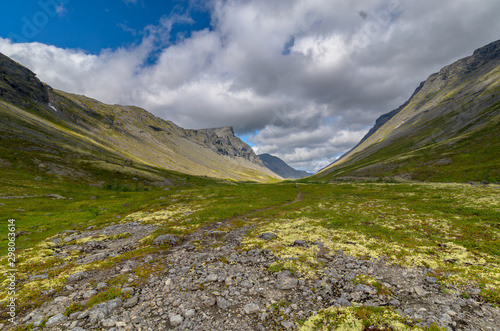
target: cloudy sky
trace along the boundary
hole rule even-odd
[[[158,116],[188,128],[230,126],[259,153],[269,153],[279,156],[295,168],[315,171],[327,165],[356,144],[374,123],[377,117],[397,107],[407,100],[419,83],[445,65],[470,54],[476,49],[500,38],[500,1],[496,0],[245,0],[177,0],[173,1],[153,0],[23,0],[4,3],[0,15],[0,51],[36,72],[39,78],[55,88],[92,97],[108,103],[138,105]]]

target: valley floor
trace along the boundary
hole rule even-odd
[[[52,195],[46,196],[28,189],[0,198],[2,219],[15,218],[19,233],[17,257],[17,313],[15,326],[7,321],[5,301],[2,305],[2,329],[88,330],[298,330],[495,330],[500,323],[500,190],[498,186],[417,183],[257,184],[187,183],[180,186],[131,192],[115,189],[50,187]],[[7,300],[7,282],[3,281],[0,301]],[[2,275],[9,269],[5,255],[1,261]],[[2,250],[6,252],[6,229],[2,229]]]

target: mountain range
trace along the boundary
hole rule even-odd
[[[179,173],[237,181],[269,182],[307,177],[310,173],[295,170],[278,158],[268,154],[256,155],[250,146],[236,137],[231,127],[196,130],[184,129],[170,121],[163,120],[138,107],[105,104],[91,98],[54,89],[38,80],[36,74],[0,53],[0,168],[15,170],[24,169],[26,173],[42,176],[53,176],[98,183],[108,180],[111,174],[157,184],[172,182]],[[338,160],[311,177],[312,180],[327,181],[356,178],[392,178],[404,180],[464,182],[471,181],[500,182],[500,168],[498,162],[500,150],[500,41],[496,41],[475,51],[472,55],[445,67],[421,83],[407,102],[379,118],[375,125],[355,147]]]
[[[103,180],[94,175],[104,172],[127,173],[131,176],[154,182],[168,181],[162,171],[167,170],[179,173],[241,181],[252,181],[269,182],[282,178],[267,168],[248,145],[235,136],[232,127],[197,130],[183,129],[172,122],[163,120],[140,108],[131,106],[108,105],[87,97],[56,90],[38,80],[34,73],[0,53],[0,125],[1,151],[0,166],[20,169],[29,168],[32,173],[48,174],[76,179],[93,180]]]

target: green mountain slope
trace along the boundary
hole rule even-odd
[[[18,171],[25,169],[27,174],[49,175],[93,182],[108,180],[118,173],[152,183],[171,182],[166,171],[233,180],[272,181],[280,178],[266,168],[249,146],[236,137],[230,127],[204,130],[186,130],[169,121],[165,121],[137,107],[128,106],[108,105],[87,97],[55,90],[41,83],[32,72],[0,54],[0,169]]]
[[[473,55],[445,67],[441,71],[430,76],[415,92],[408,102],[398,109],[383,116],[376,130],[371,130],[361,143],[339,160],[321,171],[314,177],[323,180],[346,177],[396,177],[419,180],[464,182],[477,181],[500,182],[500,40],[475,51]]]

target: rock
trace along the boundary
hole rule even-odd
[[[426,279],[428,283],[432,284],[436,284],[437,282],[437,278],[435,277],[427,277]]]
[[[102,282],[101,282],[97,284],[96,289],[99,290],[109,287],[108,286],[106,283]]]
[[[36,275],[29,278],[30,282],[32,280],[38,280],[47,279],[48,277],[48,276],[45,272],[45,274]]]
[[[257,313],[260,311],[260,307],[257,304],[253,303],[249,303],[243,307],[243,310],[247,315]]]
[[[174,245],[181,241],[180,240],[177,236],[175,236],[170,234],[168,235],[161,235],[156,238],[153,240],[153,244],[157,245],[161,245],[167,243],[171,245]]]
[[[50,327],[61,323],[67,320],[68,318],[62,314],[60,313],[58,314],[53,316],[48,319],[46,323],[46,327]]]
[[[92,290],[87,290],[89,291],[85,291],[82,296],[83,296],[84,299],[88,299],[98,293],[96,292],[98,291]]]
[[[343,307],[350,307],[351,305],[351,304],[347,299],[343,298],[338,298],[336,301],[336,303]]]
[[[271,240],[277,238],[277,235],[273,233],[267,232],[265,233],[263,233],[258,236],[258,238],[265,240]]]
[[[51,240],[51,242],[56,244],[60,244],[62,243],[62,239],[60,238],[55,238]]]
[[[426,292],[421,286],[414,286],[414,290],[417,295],[420,296],[425,296],[427,294],[427,290]]]
[[[295,326],[296,325],[292,322],[288,321],[283,321],[282,323],[281,321],[281,325],[288,330],[293,329]]]
[[[251,289],[253,286],[253,285],[250,281],[246,280],[245,280],[241,282],[240,286],[247,289]]]
[[[376,293],[376,290],[373,288],[369,286],[362,284],[358,284],[354,289],[355,292],[359,292],[368,294],[372,294]]]
[[[217,281],[218,277],[218,275],[216,274],[209,274],[206,280],[208,282],[213,282]]]
[[[79,320],[81,320],[87,318],[89,315],[89,311],[84,311],[86,312],[80,313],[80,315],[76,318]]]
[[[446,313],[442,315],[440,319],[443,322],[447,324],[451,324],[453,322],[451,317],[447,314]]]
[[[100,321],[107,317],[108,316],[117,308],[122,306],[122,300],[119,298],[101,303],[93,307],[93,308],[89,313],[89,318],[91,323],[95,323]]]
[[[56,199],[67,199],[67,198],[57,194],[47,194],[44,196]]]
[[[87,331],[87,330],[81,327],[76,327],[70,330],[71,331]]]
[[[109,318],[102,320],[101,325],[104,327],[111,328],[109,327],[114,327],[116,324],[116,320],[113,318]]]
[[[207,298],[209,299],[205,299],[203,302],[205,306],[206,308],[207,306],[207,308],[212,306],[215,305],[216,301],[216,299],[214,298]]]
[[[134,296],[126,301],[123,306],[125,308],[131,308],[138,304],[139,298],[139,296]]]
[[[82,272],[78,272],[69,276],[66,281],[71,282],[78,281],[86,278],[90,276],[89,275],[87,272],[83,271]]]
[[[218,296],[217,299],[217,305],[220,309],[225,310],[226,310],[232,305],[230,301],[227,300],[220,296]]]
[[[194,316],[195,316],[196,313],[194,309],[191,309],[187,310],[184,314],[184,315],[186,318],[190,318]]]
[[[180,325],[183,321],[183,317],[180,315],[175,315],[171,317],[170,318],[169,320],[171,325],[175,327]]]
[[[293,246],[306,247],[307,249],[308,245],[304,240],[295,240],[292,245]]]
[[[291,277],[291,272],[286,270],[281,272],[278,275],[277,288],[283,290],[289,290],[297,287],[298,283],[297,279]]]

